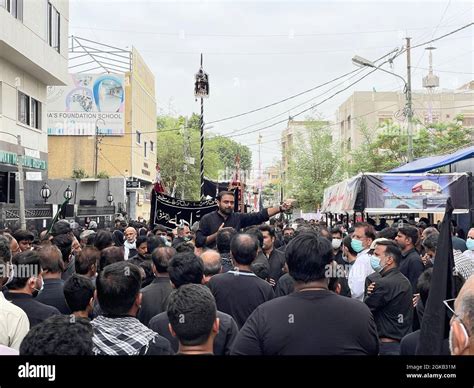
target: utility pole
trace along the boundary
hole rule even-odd
[[[17,159],[19,179],[19,211],[20,227],[22,230],[26,230],[25,202],[24,191],[24,184],[23,161],[23,155],[21,143],[21,136],[17,134],[17,145],[18,149],[17,154]]]
[[[407,156],[408,162],[412,162],[414,157],[413,154],[413,114],[412,101],[411,78],[411,65],[410,48],[411,50],[410,41],[411,38],[407,37],[406,40],[407,64],[407,86],[406,84],[407,114],[408,123],[407,130],[408,143]]]
[[[98,122],[101,121],[105,124],[104,120],[100,118],[96,120],[95,125],[95,132],[94,141],[95,145],[94,152],[94,177],[97,178],[98,172],[98,166],[99,146],[100,141],[99,138],[99,129]]]

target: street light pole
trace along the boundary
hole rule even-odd
[[[395,73],[389,71],[377,66],[372,62],[364,58],[357,56],[352,57],[352,61],[355,65],[364,67],[371,67],[400,78],[404,83],[404,89],[406,100],[406,110],[405,110],[408,121],[407,130],[408,143],[407,148],[407,158],[408,162],[413,161],[413,126],[412,128],[413,120],[412,122],[413,114],[412,104],[411,83],[411,73],[410,50],[410,38],[406,38],[407,40],[407,81],[401,76]]]
[[[407,37],[406,40],[407,62],[407,80],[406,87],[407,109],[407,114],[408,124],[407,128],[408,146],[407,154],[408,162],[412,162],[414,157],[413,154],[413,115],[412,102],[411,79],[411,73],[410,40],[411,38]]]

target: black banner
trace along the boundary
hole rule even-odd
[[[172,229],[176,228],[183,220],[191,226],[205,215],[217,209],[217,204],[215,198],[202,201],[190,201],[174,198],[162,193],[156,193],[153,189],[152,196],[152,202],[151,213],[152,225],[160,224]]]
[[[222,191],[228,191],[229,183],[231,182],[217,182],[204,178],[204,184],[203,186],[204,196],[209,196],[213,198],[216,198],[218,193]]]

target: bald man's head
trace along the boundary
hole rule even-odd
[[[474,355],[474,341],[473,337],[474,327],[474,276],[470,276],[464,284],[455,301],[454,308],[456,315],[451,319],[451,323],[449,339],[450,350],[452,355]]]
[[[205,282],[209,281],[211,277],[221,272],[222,267],[221,262],[221,256],[217,251],[213,250],[207,250],[201,254],[201,258],[204,264],[204,268]]]

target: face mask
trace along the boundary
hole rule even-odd
[[[373,270],[377,272],[382,272],[380,271],[384,268],[380,265],[381,259],[374,255],[373,254],[370,258],[370,264]]]
[[[342,258],[344,262],[349,263],[349,258],[348,260],[347,256],[343,255]]]
[[[290,236],[284,236],[283,239],[286,244],[288,244],[290,241],[292,237]]]
[[[332,242],[332,246],[334,250],[336,250],[340,248],[342,241],[341,239],[333,239]]]
[[[466,246],[468,250],[474,250],[474,239],[470,238],[468,238],[466,242]]]
[[[451,355],[453,354],[453,332],[452,327],[450,327],[449,336],[449,347]],[[461,324],[461,328],[466,339],[464,346],[465,345],[466,348],[469,344],[469,336],[463,324]]]
[[[353,239],[351,241],[351,246],[353,250],[357,253],[361,252],[363,249],[363,245],[361,240]]]

